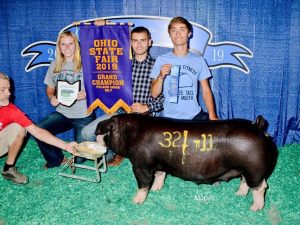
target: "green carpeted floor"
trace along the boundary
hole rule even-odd
[[[180,225],[187,224],[208,224],[219,225],[226,224],[230,225],[237,224],[273,224],[300,225],[300,145],[292,145],[280,148],[279,160],[276,169],[268,181],[269,187],[267,192],[265,208],[259,212],[253,212],[249,210],[252,200],[252,195],[248,193],[247,197],[241,197],[234,194],[240,184],[238,179],[222,183],[218,186],[204,185],[197,185],[191,182],[186,182],[174,177],[168,176],[163,189],[158,192],[150,192],[145,203],[141,205],[135,205],[131,203],[137,187],[135,179],[131,169],[131,164],[127,159],[118,167],[111,168],[103,175],[101,183],[93,183],[62,177],[58,175],[62,168],[47,170],[41,169],[44,161],[34,141],[30,139],[22,153],[17,163],[18,168],[30,178],[29,184],[22,186],[16,186],[0,177],[0,225],[33,224],[47,224],[51,225],[62,224],[128,224],[132,225],[153,224],[157,225],[164,224],[176,224]],[[0,159],[1,168],[5,161],[5,157]],[[93,172],[87,171],[86,176]]]

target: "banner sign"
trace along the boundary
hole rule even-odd
[[[245,57],[252,58],[253,56],[252,52],[246,47],[239,43],[227,41],[212,43],[212,32],[205,27],[197,23],[191,22],[193,29],[193,36],[190,40],[190,50],[203,56],[207,62],[210,69],[214,69],[228,67],[242,71],[244,73],[248,74],[250,71],[243,59],[240,57]],[[130,22],[134,24],[134,27],[141,26],[147,27],[150,30],[153,41],[153,46],[165,48],[172,48],[172,43],[167,31],[168,24],[172,18],[152,16],[118,16],[114,17],[104,17],[103,19],[115,22],[126,23]],[[33,55],[34,56],[27,65],[25,69],[28,72],[38,67],[42,66],[49,65],[53,58],[55,50],[55,42],[54,44],[48,41],[43,42],[41,41],[32,44],[23,49],[22,56]],[[72,24],[62,29],[62,31],[67,30],[73,31],[75,33],[79,36],[79,27]],[[89,19],[91,20],[79,21],[82,22],[92,22],[97,19]]]
[[[110,25],[100,26],[80,24],[80,35],[81,53],[85,87],[86,88],[88,108],[88,112],[92,112],[96,107],[100,107],[105,113],[110,114],[114,113],[121,107],[127,112],[131,111],[129,106],[132,104],[132,63],[130,45],[130,29],[128,25]]]

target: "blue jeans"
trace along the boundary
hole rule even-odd
[[[89,141],[93,141],[94,142],[96,141],[96,137],[95,133],[98,123],[102,121],[110,118],[112,116],[105,114],[104,114],[93,121],[82,129],[82,134],[83,138]],[[113,158],[116,153],[109,149],[107,149],[106,156],[106,160],[109,161]]]
[[[78,118],[74,119],[65,117],[65,116],[58,112],[54,112],[50,114],[37,124],[37,126],[46,130],[55,135],[62,133],[71,129],[74,129],[74,140],[79,143],[87,140],[85,140],[81,133],[82,129],[88,124],[95,119],[95,115],[93,113],[85,118]],[[61,163],[64,157],[62,150],[58,148],[45,143],[40,141],[36,139],[39,147],[47,163],[46,166],[49,168],[60,166]]]
[[[209,114],[206,112],[202,110],[191,120],[195,120],[199,121],[202,120],[200,121],[205,121],[209,120]]]

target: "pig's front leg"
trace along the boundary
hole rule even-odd
[[[164,181],[166,176],[166,172],[160,171],[156,171],[155,174],[155,178],[151,188],[152,191],[156,191],[161,190],[164,184]]]
[[[253,197],[253,203],[250,209],[253,211],[257,211],[262,209],[264,207],[264,203],[265,189],[267,188],[267,184],[265,180],[263,180],[260,186],[256,188],[253,188],[251,189]]]
[[[136,204],[142,204],[145,200],[148,194],[148,190],[150,189],[147,188],[141,188],[143,189],[138,189],[134,198],[133,199],[133,203]]]
[[[138,189],[134,198],[133,199],[133,203],[136,204],[142,204],[145,200],[147,197],[148,193],[151,183],[153,175],[154,172],[151,171],[144,168],[141,168],[133,166],[133,171],[137,181],[138,185]]]

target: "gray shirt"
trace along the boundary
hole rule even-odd
[[[55,88],[58,80],[68,81],[69,83],[73,83],[79,80],[81,81],[81,90],[85,90],[82,70],[82,68],[80,72],[74,72],[73,68],[74,66],[73,62],[68,62],[64,64],[60,72],[58,73],[53,73],[53,70],[55,66],[55,61],[56,60],[52,61],[50,65],[45,78],[44,83],[50,87]],[[88,116],[87,113],[87,103],[86,99],[84,100],[76,101],[71,107],[67,107],[60,104],[56,107],[56,111],[60,113],[69,118],[83,118]]]

